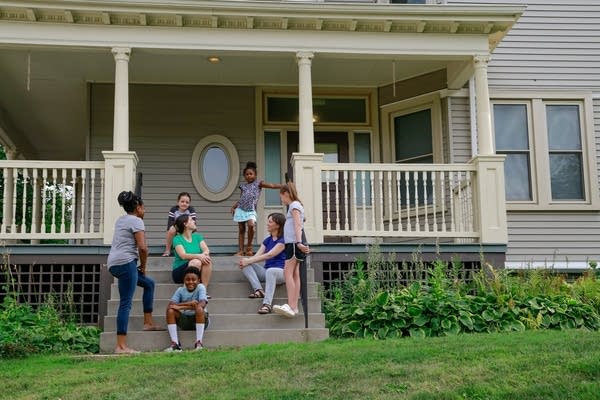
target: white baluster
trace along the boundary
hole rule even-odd
[[[46,222],[47,201],[46,197],[48,184],[47,177],[48,179],[48,172],[45,167],[42,171],[42,210],[41,229],[42,233],[48,233]]]
[[[26,213],[27,207],[27,193],[28,173],[28,169],[23,167],[22,178],[22,210],[21,216],[22,214],[21,228],[20,233],[27,233]]]
[[[361,184],[362,194],[362,214],[363,224],[362,229],[363,231],[367,231],[366,210],[366,198],[365,189],[366,185],[365,176],[365,172],[363,169],[361,172],[361,178],[362,186]]]
[[[32,214],[31,233],[37,233],[37,229],[38,219],[37,221],[39,207],[38,184],[38,171],[36,167],[32,171],[33,178],[32,191]]]
[[[416,232],[420,232],[421,228],[420,226],[419,207],[418,183],[419,172],[414,170],[413,175],[414,181],[415,203],[415,228]]]
[[[447,231],[446,220],[446,190],[445,192],[446,182],[445,171],[441,171],[440,174],[440,185],[441,183],[440,191],[441,199],[440,203],[441,207],[442,227],[441,225],[442,232],[446,232]]]
[[[427,187],[428,179],[428,175],[427,171],[422,171],[423,184],[423,188],[424,214],[425,218],[424,227],[425,232],[426,232],[430,231],[428,213],[428,194]]]
[[[80,191],[81,203],[79,212],[80,216],[80,222],[79,231],[83,233],[85,230],[86,201],[87,185],[87,178],[86,169],[82,168],[81,172],[80,181]],[[73,216],[73,221],[72,226],[76,225],[75,224],[75,213]],[[75,187],[76,181],[73,185],[74,189]],[[73,197],[76,199],[76,196]]]
[[[96,169],[90,169],[90,184],[87,191],[90,195],[90,203],[89,224],[89,232],[94,234],[94,219],[95,197],[95,185]]]
[[[404,174],[405,184],[405,191],[406,206],[407,232],[411,232],[412,230],[411,208],[410,207],[411,199],[409,187],[410,176],[410,172],[405,170]]]
[[[375,184],[374,186],[375,180],[374,171],[369,172],[370,184],[370,190],[371,196],[370,196],[372,204],[371,207],[371,225],[370,230],[374,230],[376,229],[375,218],[376,198],[375,200]]]
[[[105,182],[105,170],[103,167],[100,171],[100,186],[99,184],[100,192],[100,201],[99,208],[100,212],[99,227],[99,232],[103,234],[104,228],[104,203],[106,200],[104,197],[104,190],[103,190]]]
[[[403,231],[402,220],[402,216],[401,195],[401,176],[402,172],[400,171],[396,171],[395,176],[395,184],[397,199],[397,203],[398,225],[398,231],[401,232]]]
[[[8,172],[8,168],[3,168],[2,179],[2,185],[4,189],[3,194],[3,212],[0,230],[1,233],[6,233],[7,225],[7,210],[8,210],[7,206],[9,205],[10,199],[8,199],[9,190],[7,188],[8,184],[7,180]]]
[[[17,205],[17,192],[18,172],[18,168],[14,168],[13,171],[13,193],[12,210],[12,214],[11,233],[16,233],[17,231],[16,221]]]
[[[51,222],[51,233],[56,233],[56,204],[57,180],[57,169],[53,167],[52,172],[52,184],[53,188],[52,193]]]
[[[450,202],[451,221],[450,225],[450,232],[456,232],[456,221],[458,209],[454,205],[455,200],[454,177],[455,171],[448,171],[448,180],[450,196],[449,198]]]
[[[64,233],[66,232],[65,221],[66,219],[65,212],[67,197],[67,184],[66,186],[67,178],[67,170],[63,168],[61,174],[62,178],[61,183],[62,186],[61,195],[62,200],[61,205],[61,214],[60,233]]]
[[[438,182],[436,178],[439,171],[432,171],[432,195],[433,217],[433,232],[437,232],[438,230],[437,217],[437,198],[436,193],[437,193],[439,189],[437,186],[437,182]]]
[[[356,229],[358,228],[357,213],[358,204],[357,197],[356,189],[357,171],[355,170],[350,172],[350,176],[352,183],[352,206],[351,210],[352,216],[352,220],[353,228]]]
[[[392,185],[392,171],[388,171],[386,174],[387,178],[387,182],[388,204],[388,211],[389,229],[390,233],[395,231],[394,227],[393,216],[393,201],[392,190],[393,192]]]
[[[339,232],[340,226],[340,218],[341,216],[339,198],[339,172],[337,171],[333,171],[333,175],[335,191],[335,222],[336,230],[338,230]]]
[[[348,231],[349,229],[349,217],[348,219],[350,203],[351,200],[348,195],[349,191],[349,186],[350,184],[348,178],[348,171],[344,169],[343,173],[344,191],[344,230]]]
[[[325,173],[325,182],[326,202],[325,206],[326,214],[325,212],[326,218],[326,226],[327,230],[331,230],[331,223],[330,216],[331,212],[330,207],[331,206],[330,199],[330,172],[332,171],[324,171]]]

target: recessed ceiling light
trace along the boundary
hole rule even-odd
[[[220,62],[222,60],[219,57],[215,56],[209,56],[207,59],[209,62],[215,64]]]

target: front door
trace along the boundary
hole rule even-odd
[[[337,177],[328,176],[329,183],[322,182],[323,219],[324,227],[328,223],[334,228],[339,221],[339,226],[343,229],[346,223],[346,217],[344,211],[346,200],[349,196],[341,174]],[[348,132],[315,132],[315,153],[324,153],[324,163],[349,163]],[[287,145],[288,160],[291,160],[291,154],[298,151],[298,132],[288,132]],[[293,180],[291,164],[288,163],[288,176]],[[344,238],[338,238],[337,241],[345,241]],[[328,198],[330,203],[327,205]],[[324,241],[328,241],[326,237]]]

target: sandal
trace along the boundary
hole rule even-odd
[[[160,256],[165,257],[166,257],[170,256],[170,252],[166,251]]]
[[[265,296],[265,294],[263,290],[261,289],[257,289],[247,297],[252,298],[264,298]]]
[[[233,255],[234,256],[244,256],[245,254],[243,250],[239,250],[238,252]]]
[[[248,246],[246,249],[246,250],[244,254],[246,256],[252,256],[254,255],[252,246]]]
[[[259,308],[257,312],[259,314],[268,314],[272,312],[272,307],[270,304],[264,303]]]

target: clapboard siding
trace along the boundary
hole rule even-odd
[[[163,244],[168,209],[176,203],[176,195],[182,191],[188,191],[192,196],[192,205],[197,209],[199,230],[206,236],[209,244],[234,244],[237,240],[237,225],[231,220],[230,207],[239,197],[239,190],[234,191],[231,197],[221,202],[209,202],[200,197],[193,186],[190,167],[192,153],[197,142],[204,137],[213,134],[220,134],[229,138],[237,149],[241,166],[250,160],[254,160],[256,153],[254,89],[246,87],[181,86],[163,85],[130,85],[130,149],[139,155],[138,171],[143,173],[143,195],[146,207],[145,221],[149,245]],[[101,150],[112,150],[113,112],[114,91],[112,85],[94,84],[91,91],[92,116],[91,121],[91,153],[93,159],[102,159]]]
[[[449,102],[450,106],[450,120],[452,155],[453,157],[451,161],[453,163],[465,163],[471,159],[471,139],[470,122],[469,99],[465,97],[452,97]]]
[[[596,0],[575,0],[571,1],[547,0],[503,0],[497,3],[527,5],[527,8],[517,23],[495,50],[489,65],[489,86],[532,88],[566,88],[599,90],[600,83],[600,2]],[[449,0],[448,4],[490,4],[491,2],[460,0]]]

